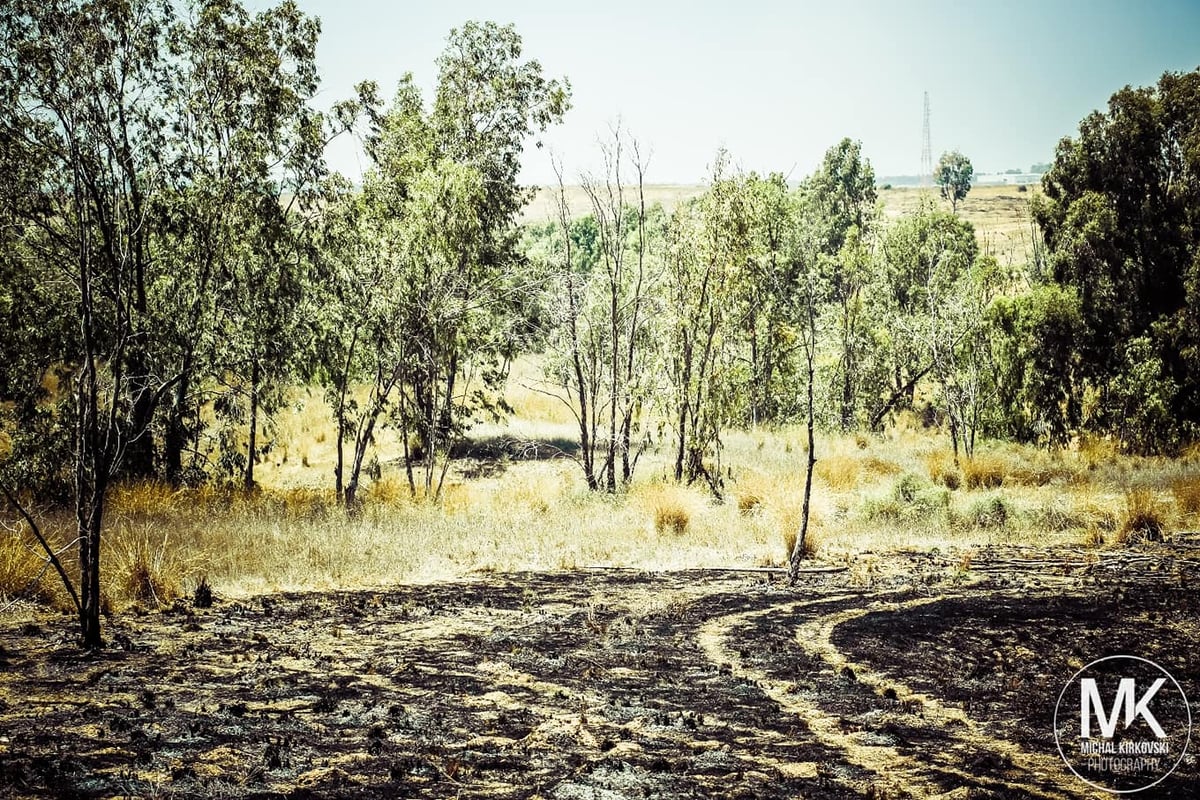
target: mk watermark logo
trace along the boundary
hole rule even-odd
[[[1167,678],[1158,678],[1135,704],[1136,679],[1132,678],[1120,678],[1111,713],[1105,716],[1103,702],[1096,678],[1084,678],[1080,680],[1081,692],[1080,739],[1092,739],[1091,724],[1094,716],[1098,719],[1102,737],[1109,739],[1114,738],[1120,710],[1124,709],[1124,727],[1129,728],[1137,717],[1143,718],[1156,737],[1163,740],[1167,736],[1149,709],[1149,703],[1166,682]]]
[[[1059,697],[1054,720],[1056,742],[1061,756],[1068,767],[1079,779],[1098,789],[1117,794],[1139,792],[1157,785],[1171,774],[1183,759],[1190,741],[1191,713],[1185,694],[1173,676],[1156,663],[1136,656],[1117,655],[1097,660],[1081,669],[1067,683]],[[1078,708],[1078,717],[1070,713]]]

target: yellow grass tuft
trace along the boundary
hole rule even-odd
[[[739,492],[736,497],[739,513],[743,515],[748,515],[757,511],[761,508],[763,500],[761,496],[755,492],[751,491]]]
[[[1180,515],[1189,524],[1200,512],[1200,476],[1194,475],[1180,476],[1171,482],[1171,489]]]
[[[1163,502],[1154,491],[1146,488],[1137,488],[1126,492],[1125,498],[1126,506],[1124,515],[1114,540],[1117,545],[1130,546],[1146,542],[1163,541],[1166,530],[1166,516]]]
[[[364,494],[364,501],[373,504],[378,504],[386,506],[407,505],[412,503],[414,498],[406,476],[402,471],[394,471],[383,475],[377,480],[370,483]]]
[[[105,575],[107,584],[105,595],[113,599],[159,606],[168,604],[181,596],[184,584],[193,580],[200,560],[198,556],[189,556],[188,551],[173,541],[170,532],[159,534],[150,527],[137,532],[127,528],[108,541],[108,567]]]
[[[166,483],[156,481],[135,481],[119,483],[109,490],[107,512],[115,515],[138,516],[171,513],[179,509],[180,492]]]
[[[49,565],[31,536],[25,536],[22,528],[12,532],[0,531],[0,600],[7,601],[21,599],[42,604],[66,608],[70,602],[57,574]]]
[[[654,521],[656,533],[670,532],[676,535],[681,535],[685,533],[690,523],[690,513],[684,506],[663,504],[656,507]]]
[[[789,563],[796,546],[800,530],[798,521],[795,525],[786,528],[781,532],[784,544],[784,564]],[[810,559],[815,557],[819,549],[819,538],[815,527],[810,521],[810,526],[806,532],[805,539],[801,554],[801,559]]]
[[[904,468],[899,464],[889,459],[874,455],[870,455],[861,460],[861,465],[863,470],[870,476],[883,477],[897,475],[904,471]]]
[[[968,490],[983,489],[995,489],[1003,485],[1008,471],[1008,466],[1003,458],[993,454],[977,454],[973,458],[964,460],[962,469],[964,482]]]
[[[859,482],[861,466],[858,457],[837,453],[833,453],[822,457],[818,457],[814,470],[817,476],[830,488],[836,491],[846,491],[856,488]]]
[[[955,462],[952,453],[947,449],[942,448],[931,451],[925,457],[925,464],[930,480],[936,485],[944,486],[952,490],[957,490],[962,484],[962,474]]]
[[[1088,435],[1080,437],[1077,445],[1079,458],[1088,469],[1095,469],[1103,464],[1111,463],[1120,459],[1120,449],[1118,443],[1111,438]]]

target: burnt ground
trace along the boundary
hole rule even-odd
[[[855,556],[840,570],[807,572],[795,588],[761,574],[615,571],[480,575],[462,582],[362,592],[274,595],[198,609],[185,602],[160,611],[121,614],[107,624],[108,649],[87,655],[74,648],[68,618],[36,614],[0,622],[0,796],[589,798],[1065,798],[1102,796],[1067,772],[1055,749],[1052,720],[1056,698],[1071,675],[1088,661],[1115,653],[1135,653],[1166,666],[1193,702],[1200,697],[1200,549],[1182,543],[1129,554],[1006,548],[965,554],[909,553]],[[1172,777],[1138,797],[1195,798],[1200,776],[1194,756],[1187,756]]]

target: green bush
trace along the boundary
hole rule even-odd
[[[1005,528],[1013,515],[1012,508],[1008,501],[1000,494],[994,494],[977,500],[970,508],[967,517],[974,526],[980,528]]]

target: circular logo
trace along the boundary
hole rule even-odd
[[[1092,787],[1115,794],[1129,794],[1152,788],[1170,775],[1184,758],[1191,738],[1191,714],[1187,699],[1180,685],[1166,669],[1147,659],[1124,654],[1099,659],[1083,667],[1068,681],[1059,696],[1054,715],[1055,738],[1060,755],[1073,774]]]

